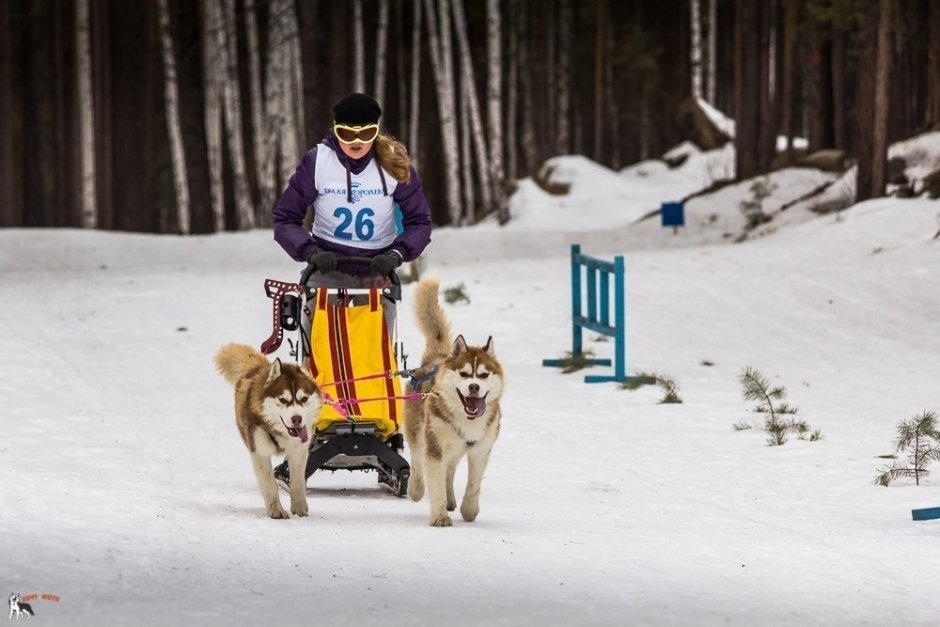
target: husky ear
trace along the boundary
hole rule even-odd
[[[485,352],[491,356],[495,356],[494,348],[494,344],[492,336],[489,336],[486,344],[484,348]]]
[[[468,349],[465,339],[462,335],[458,335],[454,342],[452,356],[456,356],[467,351]]]
[[[269,373],[267,381],[269,383],[275,380],[281,376],[282,370],[280,358],[276,358],[272,364]]]

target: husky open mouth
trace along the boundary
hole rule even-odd
[[[281,417],[281,421],[290,436],[299,438],[302,443],[306,443],[309,438],[307,428],[304,424],[298,427],[289,427],[284,421]]]
[[[468,419],[472,420],[478,417],[484,413],[486,409],[486,397],[488,393],[482,397],[478,396],[473,396],[465,397],[458,388],[457,393],[462,403],[466,415]]]

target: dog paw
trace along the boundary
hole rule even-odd
[[[425,488],[423,483],[419,482],[412,482],[408,487],[408,495],[412,501],[417,502],[421,500],[424,494]]]
[[[275,519],[289,519],[290,517],[280,504],[276,504],[275,506],[269,507],[267,509],[267,514],[270,518]]]
[[[455,511],[456,507],[456,503],[455,500],[448,500],[447,505],[447,511],[451,512]]]
[[[434,527],[451,527],[453,524],[451,518],[445,514],[436,516],[432,516],[430,520],[430,525]]]
[[[295,503],[292,503],[290,512],[300,517],[306,517],[308,514],[308,507],[307,503],[303,502],[299,502]]]
[[[469,522],[473,522],[479,514],[479,507],[478,503],[469,503],[465,501],[461,506],[461,514],[464,521]]]

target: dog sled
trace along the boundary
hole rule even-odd
[[[296,332],[296,340],[288,339],[290,354],[297,364],[308,369],[320,388],[324,404],[311,439],[305,474],[305,482],[318,470],[348,470],[377,471],[379,483],[399,497],[406,496],[411,469],[403,456],[403,401],[421,394],[402,395],[400,378],[417,379],[414,372],[406,369],[407,358],[397,337],[397,329],[387,323],[383,298],[397,303],[401,301],[401,283],[394,270],[379,287],[349,288],[308,287],[308,282],[315,269],[309,265],[303,272],[299,284],[266,279],[265,294],[273,300],[272,333],[261,345],[261,352],[268,356],[281,346],[286,332]],[[284,486],[291,481],[286,460],[274,470],[276,480]],[[371,259],[358,257],[338,257],[339,264],[369,264]]]

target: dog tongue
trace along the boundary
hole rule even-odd
[[[302,426],[297,428],[289,428],[288,430],[289,434],[293,437],[299,437],[302,443],[306,443],[308,440],[308,434],[306,426]]]
[[[485,398],[477,396],[475,397],[464,397],[463,400],[466,416],[470,419],[474,419],[484,413],[486,405]]]

